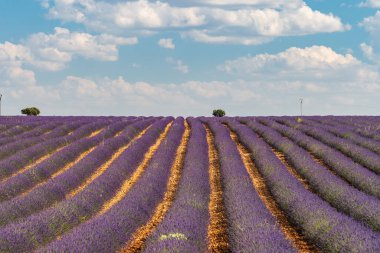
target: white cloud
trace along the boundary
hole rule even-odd
[[[314,46],[306,48],[297,48],[293,47],[277,54],[261,54],[254,56],[242,57],[232,60],[227,61],[218,68],[227,73],[241,77],[248,77],[263,80],[278,80],[297,81],[320,82],[324,83],[338,81],[345,82],[343,81],[371,82],[379,80],[379,73],[371,66],[361,62],[350,54],[341,55],[337,53],[330,48],[323,46]]]
[[[232,6],[243,6],[241,5],[253,6],[271,8],[296,8],[302,5],[304,1],[300,0],[280,0],[276,1],[268,0],[187,0],[186,3],[182,3],[180,4],[185,4],[187,6],[196,4],[203,5],[209,5]],[[175,4],[179,4],[179,1],[175,0],[170,0],[166,2]]]
[[[362,7],[366,7],[379,8],[380,6],[380,0],[366,0],[368,1],[362,2],[358,5]]]
[[[73,55],[81,56],[85,58],[106,61],[116,61],[118,58],[118,46],[137,44],[137,38],[130,38],[116,37],[112,35],[105,34],[97,35],[93,35],[86,33],[72,32],[67,29],[56,27],[54,34],[37,33],[30,36],[27,41],[26,44],[33,52],[37,59],[35,63],[37,65],[42,65],[47,62],[48,65],[51,62],[61,64],[60,68],[63,68],[65,63],[71,61]]]
[[[171,49],[175,49],[175,44],[174,44],[172,39],[168,38],[163,38],[159,40],[158,43],[159,46],[164,48]]]
[[[366,31],[373,35],[376,35],[380,30],[380,11],[377,11],[375,15],[374,16],[366,17],[360,24]]]
[[[373,60],[374,58],[374,56],[373,47],[369,45],[365,44],[367,43],[362,43],[361,42],[360,47],[363,53],[368,59]]]
[[[377,109],[372,106],[379,100],[380,82],[379,74],[369,65],[364,64],[349,54],[340,54],[327,47],[317,46],[306,48],[292,48],[276,54],[264,54],[227,61],[220,69],[237,76],[230,81],[203,81],[195,80],[178,83],[164,83],[130,82],[121,77],[114,79],[109,78],[91,79],[78,76],[68,76],[56,85],[40,84],[32,71],[23,69],[19,59],[28,59],[29,55],[25,48],[9,44],[4,44],[0,56],[0,84],[6,100],[4,112],[18,113],[23,106],[38,106],[44,114],[67,115],[73,114],[82,115],[168,115],[208,115],[215,107],[221,107],[227,111],[228,115],[255,115],[270,114],[277,115],[298,113],[298,97],[305,97],[305,113],[328,114],[350,112],[354,114],[377,113]],[[179,59],[170,58],[166,60],[176,68],[183,63]]]
[[[232,104],[240,104],[246,102],[250,99],[259,98],[257,94],[251,90],[253,88],[243,82],[224,82],[220,81],[208,82],[191,81],[177,84],[172,83],[162,84],[155,84],[144,82],[138,82],[132,83],[125,80],[121,77],[115,79],[105,78],[97,80],[92,80],[75,76],[68,76],[56,89],[60,91],[60,97],[67,97],[67,101],[61,101],[65,104],[65,108],[60,109],[75,112],[74,108],[80,108],[81,113],[92,113],[97,112],[103,114],[107,111],[111,113],[120,112],[120,108],[127,108],[122,110],[121,114],[127,115],[129,109],[133,110],[133,114],[152,114],[159,115],[163,113],[174,115],[183,115],[190,114],[190,107],[192,112],[196,111],[201,112],[206,110],[210,111],[213,104],[220,104],[220,101],[231,101]]]
[[[73,56],[81,56],[88,59],[94,59],[104,61],[116,61],[118,58],[118,46],[135,44],[138,42],[136,37],[128,38],[124,38],[106,34],[96,35],[92,35],[87,33],[73,32],[67,29],[57,27],[53,34],[38,33],[30,35],[22,44],[15,44],[8,42],[0,44],[0,60],[17,62],[34,66],[38,68],[50,71],[57,71],[63,69],[68,62],[72,61]]]
[[[21,107],[34,105],[40,108],[44,115],[167,115],[210,115],[212,109],[220,107],[226,110],[228,115],[285,115],[298,114],[298,97],[305,97],[305,114],[331,114],[349,112],[357,114],[377,114],[377,108],[371,109],[374,103],[379,100],[379,79],[371,83],[345,82],[338,82],[323,84],[318,82],[258,79],[254,80],[212,81],[190,81],[179,83],[164,83],[130,82],[121,77],[114,79],[106,77],[98,79],[90,79],[77,76],[68,76],[62,81],[55,85],[39,85],[34,79],[32,83],[22,85],[23,80],[31,80],[30,73],[20,71],[9,74],[19,77],[20,85],[16,86],[9,86],[2,90],[5,96],[4,110],[5,114],[13,113],[18,114]]]
[[[264,43],[276,37],[285,36],[296,36],[319,33],[343,31],[351,28],[343,24],[340,19],[332,14],[326,14],[313,10],[302,1],[298,0],[288,1],[269,1],[265,0],[247,1],[243,0],[237,1],[226,0],[222,1],[209,0],[205,1],[186,1],[186,3],[177,1],[157,1],[153,2],[145,0],[112,2],[88,0],[76,0],[68,1],[56,0],[51,5],[49,12],[50,17],[67,22],[76,22],[97,31],[120,34],[126,33],[131,34],[149,34],[165,30],[178,31],[185,37],[191,38],[198,42],[215,43],[229,43],[249,45]]]
[[[173,65],[174,65],[174,69],[178,70],[180,72],[185,74],[189,72],[189,67],[180,60],[179,59],[175,59],[171,57],[167,57],[166,60],[169,63]]]
[[[361,49],[366,57],[377,64],[380,65],[380,11],[377,11],[375,15],[368,17],[364,18],[364,20],[358,24],[366,30],[369,34],[369,42],[367,43],[363,43],[360,45]]]

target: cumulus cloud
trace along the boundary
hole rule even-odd
[[[166,61],[174,66],[174,70],[175,69],[180,72],[185,74],[189,72],[189,67],[181,61],[181,60],[170,57],[168,57],[167,56]]]
[[[380,0],[366,0],[368,1],[362,2],[358,5],[362,7],[366,7],[379,8],[380,6]]]
[[[190,6],[195,4],[200,5],[209,5],[232,6],[232,7],[239,6],[251,6],[271,8],[296,8],[300,6],[304,3],[302,0],[280,0],[276,1],[268,0],[191,0],[185,1],[185,3],[180,2],[176,0],[168,0],[167,2],[174,4],[181,4],[186,6]]]
[[[363,53],[366,57],[367,58],[371,60],[375,59],[374,58],[374,56],[373,47],[365,43],[361,43],[360,46],[361,49]]]
[[[159,40],[158,43],[159,46],[164,48],[171,49],[175,49],[175,44],[174,44],[172,39],[168,38],[163,38]]]
[[[64,28],[56,27],[53,34],[38,33],[30,35],[25,41],[20,44],[15,44],[8,42],[0,44],[0,59],[17,62],[34,66],[38,68],[50,71],[55,71],[63,69],[67,63],[71,61],[74,55],[81,56],[88,59],[94,59],[104,61],[116,61],[118,58],[118,46],[135,44],[139,41],[135,37],[129,38],[119,37],[107,34],[93,35],[87,33],[73,32]]]
[[[341,55],[328,47],[322,46],[314,46],[306,48],[299,48],[293,47],[277,54],[260,54],[255,56],[241,57],[233,60],[229,60],[217,68],[227,73],[241,77],[247,77],[265,79],[270,79],[294,81],[309,81],[326,83],[327,82],[340,81],[342,82],[347,81],[370,82],[379,80],[379,73],[371,66],[363,63],[350,54]]]
[[[156,115],[160,115],[164,112],[171,115],[184,115],[211,111],[214,105],[220,104],[221,101],[231,101],[224,104],[233,104],[240,105],[252,99],[261,99],[246,82],[232,82],[214,81],[210,82],[192,81],[180,83],[175,83],[157,84],[145,82],[129,82],[122,77],[111,79],[107,77],[101,79],[95,80],[74,76],[68,76],[55,88],[59,91],[60,97],[65,98],[60,101],[65,106],[60,109],[61,111],[76,112],[75,108],[80,108],[82,114],[90,114],[95,111],[101,114],[110,113],[110,112],[124,115],[141,114],[145,115],[148,113]],[[121,112],[119,108],[125,108]]]
[[[363,28],[363,29],[369,33],[369,42],[367,43],[362,43],[360,46],[362,51],[367,58],[374,62],[378,64],[380,64],[380,11],[376,11],[375,15],[364,18],[363,21],[358,24]]]
[[[373,35],[377,35],[380,30],[380,11],[377,11],[375,15],[374,16],[366,17],[360,24],[366,31]]]
[[[363,106],[370,107],[373,102],[378,100],[379,82],[368,83],[346,82],[336,82],[325,85],[317,82],[261,79],[253,80],[246,80],[238,79],[230,81],[188,81],[180,83],[165,83],[131,82],[121,77],[114,79],[106,77],[97,79],[91,79],[78,76],[68,76],[56,85],[31,85],[28,89],[21,87],[5,90],[7,102],[5,112],[18,113],[21,105],[36,105],[42,109],[45,115],[53,114],[64,115],[153,115],[210,115],[212,110],[220,106],[227,111],[228,115],[259,115],[266,114],[281,115],[298,114],[298,97],[305,97],[305,112],[309,114],[327,114],[347,112],[363,114]],[[377,113],[377,110],[366,109],[366,113]],[[8,104],[12,101],[13,105]],[[41,98],[39,94],[43,94]]]
[[[72,0],[68,1],[56,0],[50,3],[49,16],[54,19],[59,19],[66,22],[73,22],[82,24],[91,29],[102,32],[146,34],[167,30],[180,32],[183,37],[191,38],[198,42],[213,43],[229,43],[249,45],[264,43],[276,37],[285,36],[296,36],[319,33],[343,31],[351,28],[349,25],[343,24],[339,18],[330,13],[326,14],[312,9],[303,2],[298,0],[286,1],[271,1],[263,0],[247,1],[243,0],[237,1],[226,0],[218,1],[211,0],[201,1],[186,1],[186,3],[178,1],[149,1],[145,0],[112,2],[88,0]]]
[[[349,54],[340,54],[327,47],[317,46],[306,48],[291,48],[277,54],[261,54],[227,61],[219,68],[234,76],[230,81],[213,80],[209,81],[194,80],[177,83],[130,82],[122,77],[114,79],[106,77],[96,79],[77,76],[68,76],[56,84],[40,84],[32,71],[23,69],[17,60],[27,58],[23,48],[8,44],[7,62],[3,51],[0,55],[2,60],[0,67],[0,85],[7,101],[4,112],[18,113],[21,106],[35,105],[43,110],[43,114],[114,115],[177,115],[208,115],[213,109],[222,105],[229,115],[255,115],[270,114],[277,115],[298,113],[298,97],[305,97],[305,112],[311,114],[326,114],[350,112],[355,114],[368,113],[377,113],[377,109],[370,106],[379,99],[380,81],[379,74],[369,65],[364,64]],[[173,58],[169,60],[175,68],[179,61]]]
[[[308,103],[313,106],[313,113],[316,114],[335,114],[343,113],[348,110],[355,114],[363,114],[363,108],[365,112],[374,111],[373,103],[380,98],[377,94],[380,89],[380,76],[375,66],[370,65],[362,62],[350,54],[340,54],[328,47],[322,46],[313,46],[305,48],[290,48],[282,52],[275,54],[260,54],[253,56],[248,56],[230,60],[219,66],[219,70],[223,71],[235,78],[244,79],[247,83],[251,82],[253,90],[260,90],[260,96],[268,98],[271,102],[270,106],[277,106],[280,111],[284,107],[289,106],[288,101],[293,101],[294,105],[299,97],[307,98]],[[289,114],[289,112],[284,112],[284,114]]]

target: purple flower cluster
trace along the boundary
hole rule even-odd
[[[350,184],[358,189],[376,197],[380,199],[380,177],[373,172],[354,162],[349,158],[340,152],[326,145],[294,128],[279,124],[274,121],[267,118],[260,118],[259,122],[263,123],[278,131],[296,143],[301,147],[307,150],[320,159],[333,171],[338,175],[344,179]]]
[[[304,118],[302,123],[319,127],[339,137],[348,139],[349,140],[358,145],[368,149],[374,152],[378,155],[380,155],[380,142],[367,137],[365,137],[357,133],[352,129],[343,125],[335,126],[333,126],[326,124],[326,119],[322,120],[315,119],[314,117],[309,117],[311,118]]]
[[[272,151],[269,145],[262,140],[248,127],[237,123],[230,123],[231,128],[238,134],[241,141],[251,152],[256,165],[262,175],[265,179],[271,193],[276,201],[285,212],[291,220],[301,228],[305,236],[323,251],[330,252],[380,252],[380,235],[374,232],[369,228],[354,220],[350,217],[339,212],[318,196],[305,189],[303,185],[287,171],[286,167],[276,156]]]
[[[181,141],[181,137],[184,132],[184,125],[183,118],[177,118],[170,129],[166,138],[161,143],[149,164],[137,182],[123,198],[105,213],[90,220],[78,226],[68,233],[63,235],[60,240],[55,241],[38,251],[39,252],[114,252],[124,246],[138,228],[143,225],[148,221],[157,205],[163,197],[165,192],[172,165],[174,161],[177,149]],[[104,176],[102,180],[104,184],[110,185],[113,184],[112,180],[117,180],[113,176],[111,180]],[[27,244],[31,247],[35,247],[33,237],[29,237],[30,242],[22,242]],[[1,238],[4,232],[0,229],[0,251],[3,243]],[[14,235],[8,239],[13,242]],[[66,222],[70,219],[65,218]],[[82,201],[87,201],[83,198]],[[14,232],[14,229],[9,230]]]
[[[294,121],[287,119],[279,119],[279,122],[283,123],[291,127],[296,127],[301,131],[314,138],[328,145],[333,148],[338,150],[352,159],[356,162],[377,173],[380,174],[380,157],[375,153],[357,145],[348,140],[340,138],[331,133],[330,133],[319,127],[310,126],[303,124],[298,124]]]
[[[2,139],[7,138],[11,138],[18,135],[31,131],[35,128],[44,125],[43,123],[39,122],[34,122],[29,124],[25,123],[21,124],[20,123],[16,124],[8,124],[6,125],[6,129],[2,132],[0,134],[0,141],[5,141]]]
[[[212,119],[206,121],[215,137],[215,143],[219,158],[223,185],[224,202],[226,209],[229,227],[228,232],[232,252],[296,252],[296,251],[281,231],[275,219],[262,202],[251,181],[236,145],[231,138],[228,129],[216,120]]]
[[[101,128],[105,126],[106,122],[95,122],[83,126],[76,130],[75,129],[79,127],[78,122],[69,127],[65,127],[64,129],[60,129],[61,133],[60,136],[56,130],[52,133],[55,137],[46,138],[46,140],[39,143],[30,147],[17,152],[11,156],[7,157],[7,158],[0,161],[0,180],[5,178],[16,172],[27,165],[31,162],[43,156],[52,152],[53,151],[85,136],[90,132]],[[74,131],[70,136],[67,136],[67,131]],[[1,196],[0,199],[1,202]]]
[[[84,152],[98,145],[103,141],[113,136],[118,132],[134,122],[134,121],[123,122],[125,121],[109,125],[106,129],[99,134],[90,138],[83,138],[83,128],[89,130],[90,126],[86,125],[75,131],[68,137],[70,138],[64,137],[59,138],[50,141],[53,145],[66,144],[67,146],[47,159],[30,169],[11,178],[0,184],[0,202],[6,200],[10,199],[32,188],[37,184],[46,180],[57,171],[64,167],[67,164],[75,160]],[[39,146],[43,146],[42,144],[34,146],[35,148],[29,153],[36,152],[44,152],[37,149]],[[16,156],[17,157],[12,157],[16,164],[20,163],[20,160],[25,157],[20,158]],[[52,148],[52,145],[49,145],[49,141],[45,142],[47,148]],[[134,123],[139,125],[143,123],[145,125],[149,123],[149,121],[145,123],[141,122]],[[7,166],[11,169],[17,167]],[[2,166],[3,168],[7,168],[6,166]],[[92,131],[87,131],[87,134]],[[13,164],[9,162],[8,164]]]
[[[0,206],[0,225],[4,225],[21,218],[25,217],[49,207],[65,198],[66,194],[78,187],[106,161],[112,157],[113,153],[121,147],[127,144],[133,137],[137,135],[138,131],[136,131],[137,126],[133,126],[126,129],[128,132],[117,137],[106,140],[99,145],[89,154],[68,170],[54,178],[49,180],[44,184],[34,189],[27,194],[12,199],[1,203]],[[143,129],[137,129],[140,131]]]
[[[380,252],[380,117],[320,116],[302,117],[302,121],[295,121],[296,117],[187,118],[191,129],[177,190],[169,186],[173,181],[172,168],[185,131],[184,118],[160,117],[4,117],[0,118],[0,252],[114,252],[122,249],[153,220],[157,222],[146,235],[143,252],[206,252],[210,242],[208,236],[210,193],[209,163],[206,125],[211,130],[219,160],[224,214],[226,218],[228,243],[231,252],[295,252],[303,246],[289,230],[293,230],[322,252]],[[160,209],[169,192],[175,196],[165,213]],[[284,155],[288,163],[278,158],[278,151]],[[47,159],[34,163],[48,154]]]
[[[209,177],[208,172],[209,163],[208,158],[208,147],[206,137],[206,132],[202,124],[198,119],[187,118],[190,125],[191,131],[184,162],[184,166],[181,179],[176,197],[171,207],[165,216],[164,220],[158,225],[156,229],[148,239],[146,245],[144,252],[205,252],[207,249],[207,228],[209,220],[208,206],[210,193]]]
[[[313,160],[309,153],[287,138],[283,136],[275,130],[255,122],[249,122],[249,126],[256,132],[260,134],[268,143],[285,154],[286,157],[293,166],[296,171],[306,179],[316,193],[333,206],[339,210],[366,224],[376,231],[380,231],[380,202],[377,198],[358,190],[350,185],[339,177],[331,173],[323,166]]]

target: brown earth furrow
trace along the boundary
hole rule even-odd
[[[96,147],[97,146],[95,146],[84,152],[72,162],[71,162],[67,164],[62,168],[53,174],[52,176],[45,180],[37,184],[30,189],[24,192],[19,195],[21,197],[26,195],[33,191],[35,189],[41,186],[50,180],[55,178],[68,170],[83,159],[93,151]]]
[[[99,216],[105,213],[116,204],[123,199],[132,187],[138,180],[145,170],[156,152],[161,143],[166,137],[173,123],[173,121],[166,126],[165,130],[161,133],[159,137],[156,141],[149,149],[145,155],[143,160],[138,167],[129,178],[125,180],[117,192],[116,195],[107,201],[96,215]]]
[[[228,232],[228,226],[224,204],[223,197],[222,180],[220,172],[220,165],[218,159],[218,153],[214,143],[214,137],[209,127],[205,125],[207,136],[207,140],[209,151],[209,165],[210,185],[211,189],[210,196],[209,209],[210,221],[208,227],[208,252],[217,253],[222,253],[231,252],[229,243]]]
[[[276,156],[285,166],[291,175],[297,179],[305,188],[311,191],[312,191],[311,187],[307,180],[294,169],[293,166],[291,166],[286,157],[283,153],[279,151],[272,147],[272,150],[273,152]]]
[[[284,212],[280,208],[271,194],[265,180],[255,165],[252,157],[249,151],[239,140],[238,135],[229,129],[232,138],[236,144],[245,166],[253,184],[259,196],[264,204],[270,212],[275,218],[280,228],[286,237],[294,246],[298,251],[303,253],[310,252],[319,252],[317,248],[307,241],[304,236],[300,233],[296,227],[292,225]]]
[[[176,152],[176,157],[171,169],[171,173],[167,185],[167,189],[163,199],[156,208],[150,220],[146,224],[141,227],[132,235],[132,239],[128,242],[126,247],[119,252],[131,253],[141,252],[144,246],[146,240],[150,234],[154,231],[157,226],[164,218],[167,212],[171,206],[175,198],[175,196],[181,176],[187,145],[190,135],[190,128],[186,120],[185,122],[185,131],[182,137],[181,143]]]
[[[346,181],[345,179],[344,179],[340,176],[327,164],[321,159],[314,155],[312,152],[308,151],[307,151],[314,161],[324,167],[330,172],[336,176],[341,178],[342,179]],[[350,182],[349,184],[351,185]]]
[[[10,179],[29,170],[43,162],[59,152],[63,149],[69,145],[65,145],[41,157],[30,164],[21,169],[5,178],[1,179],[0,182],[1,183]],[[98,135],[102,130],[103,132],[104,128],[101,129],[96,131],[90,134],[90,135],[86,137],[84,138],[89,138]],[[72,131],[67,134],[68,137],[72,132],[73,134],[73,131]]]
[[[66,195],[66,199],[68,199],[72,197],[80,192],[84,189],[96,179],[104,173],[112,163],[115,160],[136,140],[143,136],[149,128],[150,126],[146,128],[125,145],[120,148],[114,153],[110,159],[109,159],[94,172],[90,177],[85,180],[85,182],[75,189]]]

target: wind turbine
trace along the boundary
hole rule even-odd
[[[300,100],[300,116],[303,116],[303,98],[300,98],[299,102]]]
[[[2,96],[4,95],[0,94],[0,117],[1,115],[1,108]]]

